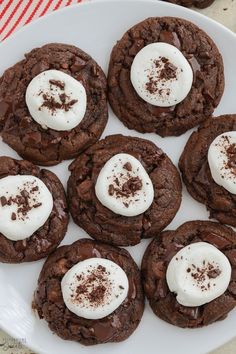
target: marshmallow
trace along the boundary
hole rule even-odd
[[[99,173],[95,187],[96,196],[103,205],[117,214],[125,216],[135,216],[144,213],[149,208],[153,201],[154,195],[154,191],[152,182],[141,163],[131,155],[123,153],[114,156],[108,160]]]
[[[212,177],[218,185],[222,186],[232,194],[236,194],[236,131],[232,131],[230,132],[226,132],[218,136],[211,144],[208,151],[208,161]]]
[[[88,319],[98,319],[106,317],[117,309],[127,297],[129,285],[127,275],[120,266],[110,260],[102,258],[89,258],[74,265],[64,276],[61,282],[61,288],[64,301],[68,309],[80,317]]]
[[[0,232],[7,238],[13,241],[23,240],[29,237],[43,225],[47,220],[53,208],[53,199],[51,194],[46,185],[37,177],[29,175],[17,175],[13,176],[8,176],[0,179]]]
[[[193,307],[203,305],[210,302],[223,294],[228,287],[231,277],[231,266],[227,257],[213,245],[205,242],[196,242],[198,243],[193,243],[181,249],[171,260],[168,266],[166,276],[168,286],[171,292],[175,292],[177,294],[176,299],[181,305]]]
[[[41,73],[32,79],[27,88],[25,99],[30,113],[33,119],[45,129],[50,128],[59,131],[66,131],[75,128],[82,120],[86,112],[87,98],[84,86],[77,80],[65,73],[57,70],[49,70]]]
[[[154,106],[169,107],[177,104],[184,100],[191,89],[193,80],[193,72],[189,63],[182,53],[174,46],[166,43],[158,42],[147,45],[138,52],[133,61],[131,68],[130,78],[133,86],[138,95],[145,101]]]

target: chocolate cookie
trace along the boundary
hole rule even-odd
[[[192,221],[184,224],[174,231],[164,231],[150,243],[144,255],[142,263],[142,270],[144,289],[152,309],[156,315],[163,320],[180,327],[194,328],[208,325],[216,321],[224,319],[227,315],[236,305],[236,280],[235,276],[236,264],[236,235],[233,230],[220,224],[206,221]],[[232,269],[230,284],[224,294],[212,301],[202,306],[190,307],[183,306],[177,302],[175,294],[169,290],[166,280],[166,271],[169,263],[173,256],[182,248],[195,242],[201,242],[201,241],[209,243],[219,249],[229,259]]]
[[[137,266],[127,251],[88,239],[82,239],[69,246],[63,246],[59,248],[49,257],[44,265],[38,280],[38,285],[34,299],[33,306],[37,311],[40,317],[45,319],[48,323],[51,330],[64,339],[76,341],[86,345],[92,345],[102,343],[123,341],[131,335],[138,325],[141,319],[144,308],[144,299],[139,270]],[[127,297],[121,305],[112,313],[108,316],[95,320],[78,317],[67,308],[63,300],[61,288],[61,281],[66,272],[77,263],[93,257],[104,258],[110,260],[117,264],[123,269],[127,276],[129,281],[129,288]]]
[[[198,8],[205,8],[211,5],[215,0],[163,0],[166,1],[176,4],[188,7],[194,6]]]
[[[29,53],[25,55],[25,59],[16,64],[7,70],[0,79],[0,133],[4,142],[14,149],[20,156],[37,164],[44,165],[54,165],[65,159],[70,159],[75,157],[86,148],[97,141],[104,130],[108,117],[106,95],[106,79],[102,70],[94,60],[87,54],[75,46],[53,43],[34,49]],[[85,88],[87,96],[87,104],[85,114],[81,122],[71,130],[64,131],[60,131],[49,128],[45,129],[33,119],[28,109],[25,98],[27,87],[33,78],[43,72],[52,69],[59,70],[69,75],[82,83]],[[62,101],[60,107],[54,107],[54,109],[62,109],[62,105],[67,112],[70,106],[65,106]]]
[[[183,19],[167,17],[162,17],[158,18],[149,18],[129,29],[114,47],[111,54],[108,78],[109,94],[109,101],[114,112],[123,123],[130,129],[134,129],[142,133],[149,132],[154,132],[162,136],[179,135],[203,121],[211,115],[219,103],[224,89],[224,71],[222,58],[215,44],[208,35],[194,24]],[[131,82],[131,67],[135,57],[140,51],[148,45],[161,42],[170,44],[178,48],[183,55],[187,60],[193,72],[193,80],[191,88],[185,99],[178,104],[167,107],[155,106],[143,100],[136,92]],[[155,88],[149,93],[156,94]],[[153,81],[149,83],[155,86],[156,82]]]
[[[225,115],[219,117],[207,120],[204,124],[199,127],[198,131],[193,133],[190,137],[180,158],[179,167],[182,173],[183,180],[191,196],[200,202],[205,204],[210,213],[210,218],[214,218],[222,223],[236,226],[236,196],[228,191],[223,187],[219,185],[213,180],[208,161],[208,150],[210,145],[216,137],[223,133],[236,130],[236,115]]]
[[[44,169],[40,170],[38,167],[27,161],[23,160],[16,160],[9,157],[0,157],[0,182],[5,176],[30,175],[39,178],[46,186],[52,195],[53,201],[53,206],[49,217],[45,223],[35,232],[30,237],[17,241],[13,241],[0,233],[0,261],[8,263],[17,263],[33,261],[46,257],[50,253],[55,250],[64,237],[66,232],[69,218],[68,216],[66,199],[63,187],[60,181],[56,175],[50,171]],[[27,219],[27,212],[30,208],[25,208],[26,204],[28,204],[27,193],[23,194],[22,190],[15,199],[11,198],[8,198],[9,194],[3,195],[0,196],[1,208],[2,212],[6,204],[17,203],[19,213]],[[12,217],[13,223],[18,216],[13,212]],[[33,205],[34,209],[40,205]]]
[[[71,175],[68,182],[68,196],[70,211],[75,222],[81,227],[92,237],[99,240],[116,245],[125,246],[138,244],[142,238],[147,238],[152,237],[165,228],[171,222],[179,208],[181,201],[181,183],[178,171],[166,154],[151,142],[146,140],[134,137],[128,137],[120,135],[112,135],[98,142],[79,156],[70,166]],[[117,214],[103,205],[98,199],[95,193],[95,187],[98,176],[105,163],[115,155],[121,153],[130,154],[138,160],[145,169],[150,178],[153,185],[154,193],[154,198],[150,207],[142,214],[135,216],[125,216]]]

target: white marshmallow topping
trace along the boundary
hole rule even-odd
[[[8,176],[0,179],[0,231],[4,236],[13,241],[23,240],[29,237],[43,225],[47,220],[53,208],[53,199],[51,194],[46,185],[37,177],[30,175],[17,175],[13,176]]]
[[[64,276],[61,283],[61,287],[64,301],[68,309],[80,317],[88,319],[100,319],[105,317],[112,313],[120,306],[127,296],[129,287],[128,279],[126,274],[120,266],[110,260],[102,258],[89,258],[74,265]]]
[[[231,266],[227,257],[213,245],[205,242],[196,242],[198,243],[193,243],[181,249],[171,260],[168,266],[166,276],[168,286],[171,292],[176,292],[176,300],[182,305],[192,307],[200,306],[210,302],[223,294],[228,287],[231,277]]]
[[[136,158],[128,154],[123,153],[112,156],[112,158],[108,160],[101,170],[98,176],[95,187],[96,196],[103,205],[117,214],[130,217],[131,216],[135,216],[144,213],[152,204],[154,196],[154,191],[152,182],[143,166]]]
[[[183,101],[191,90],[193,79],[193,72],[189,63],[182,53],[175,46],[162,42],[158,42],[147,45],[138,52],[133,61],[131,68],[130,78],[133,86],[138,95],[145,101],[154,106],[167,107],[173,106]]]
[[[47,70],[34,77],[29,84],[26,91],[26,103],[33,119],[45,129],[50,128],[59,131],[66,131],[75,128],[82,120],[86,112],[87,100],[86,92],[84,87],[80,82],[64,72],[57,70]]]

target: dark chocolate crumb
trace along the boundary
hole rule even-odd
[[[11,220],[15,221],[16,219],[16,213],[13,212],[11,215]]]

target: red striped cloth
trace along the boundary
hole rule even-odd
[[[24,25],[46,14],[64,7],[69,6],[73,4],[79,3],[86,0],[0,0],[0,41],[4,40],[14,32]]]

